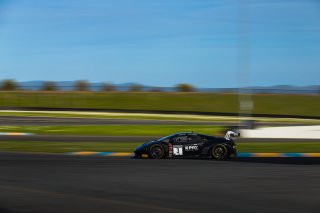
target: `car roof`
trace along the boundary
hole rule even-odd
[[[180,135],[198,135],[198,133],[188,132],[177,132],[177,133],[166,136],[164,138],[175,136]]]
[[[170,136],[179,135],[190,135],[197,136],[197,135],[209,137],[214,137],[212,136],[211,136],[203,134],[192,132],[179,132]]]
[[[178,134],[183,135],[200,135],[198,133],[192,132],[180,132],[176,133],[176,136]]]
[[[207,135],[202,134],[191,132],[177,132],[179,133],[172,134],[159,139],[159,140],[163,140],[174,136],[183,135],[194,135],[194,136],[198,135],[210,137]]]
[[[179,132],[177,133],[175,134],[196,134],[198,133],[188,132]]]

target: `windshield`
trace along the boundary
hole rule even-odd
[[[173,134],[159,139],[157,140],[159,141],[163,141],[172,137],[176,135],[177,134]]]

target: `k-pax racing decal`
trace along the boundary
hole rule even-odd
[[[195,145],[189,145],[185,146],[185,151],[198,151],[198,145],[194,144]]]

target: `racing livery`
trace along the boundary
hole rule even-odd
[[[136,148],[134,158],[152,158],[156,159],[167,158],[203,158],[224,159],[232,157],[236,157],[236,145],[234,141],[235,136],[236,138],[240,134],[229,130],[225,137],[217,137],[201,134],[190,132],[182,132],[167,136],[163,138],[145,143]]]

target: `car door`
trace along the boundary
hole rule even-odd
[[[187,136],[184,134],[178,134],[180,135],[176,135],[173,139],[172,137],[173,150],[173,154],[172,152],[174,158],[177,158],[185,156],[184,149],[183,145],[184,145],[187,139]]]
[[[198,153],[198,147],[193,140],[193,136],[188,134],[181,134],[174,138],[173,147],[173,156],[176,157],[183,157],[195,155]]]
[[[188,140],[185,144],[184,147],[184,151],[186,155],[196,156],[197,155],[200,153],[200,149],[202,144],[201,142],[201,138],[196,134],[192,134],[188,136]]]

